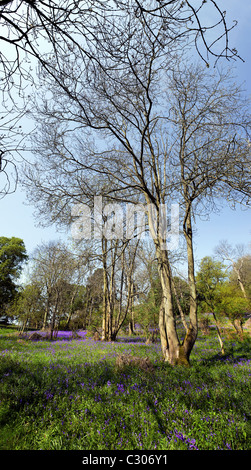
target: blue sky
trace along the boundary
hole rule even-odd
[[[195,253],[198,261],[205,256],[214,254],[214,248],[221,240],[225,240],[234,245],[239,243],[248,246],[251,252],[251,209],[244,211],[238,208],[234,211],[227,207],[218,214],[212,214],[209,221],[196,220]],[[29,254],[43,241],[66,239],[65,233],[58,233],[54,227],[47,228],[37,227],[35,219],[33,215],[34,211],[34,207],[25,204],[25,194],[18,188],[16,192],[0,200],[0,236],[5,236],[9,237],[14,236],[22,238]],[[245,82],[245,87],[249,96],[251,96],[251,36],[250,32],[251,24],[251,4],[250,0],[242,0],[239,2],[236,0],[218,0],[218,6],[227,11],[227,19],[230,25],[233,19],[238,20],[238,26],[230,33],[231,45],[236,48],[245,61],[245,64],[240,61],[235,64],[237,77],[239,82]]]

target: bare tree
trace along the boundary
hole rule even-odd
[[[240,288],[245,299],[249,298],[248,297],[245,286],[245,262],[247,258],[247,254],[245,257],[245,250],[243,245],[237,245],[233,247],[229,244],[227,240],[222,240],[219,244],[215,249],[216,254],[225,262],[229,263],[228,264],[227,269],[232,268],[235,275]]]
[[[24,136],[20,122],[25,113],[24,109],[17,111],[11,102],[9,109],[4,107],[0,112],[0,140],[1,144],[0,151],[0,198],[4,197],[7,194],[15,192],[18,182],[18,158],[22,159],[21,155],[24,148],[23,140]]]
[[[148,205],[153,205],[160,222],[161,205],[171,201],[171,195],[176,197],[180,204],[184,235],[187,243],[188,275],[190,290],[190,322],[184,342],[180,345],[175,324],[172,300],[172,277],[170,255],[166,249],[162,249],[166,241],[149,213],[149,226],[154,236],[163,296],[163,303],[160,313],[160,328],[164,356],[174,364],[181,353],[182,361],[188,360],[197,335],[197,299],[194,266],[192,216],[196,214],[209,213],[215,206],[217,198],[224,188],[230,188],[234,198],[239,193],[249,201],[248,175],[249,154],[246,131],[249,127],[249,116],[241,102],[239,88],[231,88],[227,74],[209,77],[201,68],[178,68],[168,78],[170,93],[165,96],[171,107],[164,117],[158,118],[153,110],[156,93],[156,79],[159,68],[157,57],[158,46],[153,38],[152,62],[137,71],[133,66],[130,79],[136,79],[138,88],[130,90],[128,80],[119,82],[120,92],[115,96],[112,87],[118,84],[118,79],[104,82],[101,76],[97,93],[100,98],[98,109],[93,95],[88,99],[90,122],[94,122],[94,127],[99,125],[103,134],[103,127],[119,141],[120,146],[116,148],[113,140],[111,150],[98,151],[89,143],[81,140],[80,134],[76,136],[77,145],[73,152],[67,141],[67,130],[63,131],[60,138],[58,123],[53,128],[53,120],[63,118],[59,111],[49,113],[45,108],[44,115],[51,118],[52,124],[46,138],[43,133],[39,143],[39,153],[43,152],[45,156],[41,168],[32,169],[28,175],[31,186],[30,196],[41,204],[56,208],[58,219],[62,210],[62,191],[69,203],[69,187],[64,184],[73,173],[75,178],[71,191],[76,196],[76,185],[80,187],[88,175],[94,175],[105,197],[119,201],[141,202],[143,196]],[[55,169],[55,187],[48,187],[44,164],[47,170]],[[87,185],[86,191],[80,190],[79,195],[86,199],[91,195]],[[71,111],[69,119],[80,122],[79,116]],[[52,160],[51,139],[53,132],[55,145]],[[151,55],[149,50],[144,57],[148,59]],[[165,130],[168,137],[166,142],[163,137]],[[34,181],[38,189],[34,193]],[[156,59],[156,70],[152,69]],[[60,198],[60,206],[55,204]],[[84,124],[87,119],[82,116]]]
[[[221,71],[217,74],[208,74],[200,67],[183,66],[180,70],[178,63],[176,69],[173,73],[169,86],[168,98],[171,108],[169,119],[173,127],[170,139],[170,151],[172,155],[172,165],[179,174],[177,181],[178,187],[180,207],[182,208],[183,230],[187,246],[188,274],[188,280],[190,288],[190,323],[182,347],[186,357],[189,357],[192,348],[197,335],[197,299],[195,275],[193,241],[193,229],[192,218],[196,216],[208,216],[211,211],[217,208],[220,196],[229,200],[250,203],[250,190],[248,182],[250,178],[250,154],[249,150],[250,118],[248,107],[248,102],[243,96],[240,87],[235,86],[228,71]]]
[[[137,251],[139,240],[135,243],[124,240],[108,240],[104,237],[102,240],[102,254],[104,282],[103,313],[102,330],[102,340],[114,341],[129,314],[129,322],[132,326],[133,310],[133,300],[135,295],[134,288],[134,275]]]
[[[147,24],[149,16],[163,20],[163,26],[168,30],[169,40],[172,42],[181,37],[187,37],[193,35],[197,51],[204,61],[209,61],[208,56],[232,58],[238,56],[237,51],[229,46],[229,31],[237,24],[236,20],[230,27],[226,21],[226,12],[221,10],[216,1],[212,0],[199,2],[189,1],[171,0],[163,2],[145,2],[137,0],[129,2],[122,0],[113,1],[89,0],[81,0],[77,2],[70,0],[55,2],[51,0],[38,1],[34,0],[0,0],[0,22],[2,29],[0,40],[2,44],[1,50],[0,61],[4,79],[4,88],[9,90],[13,83],[13,75],[17,75],[21,78],[27,79],[27,75],[32,76],[22,62],[24,56],[28,61],[33,57],[50,73],[54,76],[53,65],[49,59],[51,53],[57,58],[61,51],[77,47],[80,54],[95,58],[91,48],[86,47],[86,42],[94,40],[97,27],[100,35],[105,20],[116,35],[124,30],[120,20],[126,17],[127,24],[133,16],[141,19]],[[216,15],[210,24],[206,24],[204,18],[207,13]],[[212,30],[216,30],[216,36],[212,38]],[[4,48],[4,43],[8,48],[8,55]],[[45,53],[45,43],[49,47]],[[101,35],[97,40],[102,40]]]
[[[85,288],[84,304],[82,308],[79,313],[79,317],[78,323],[81,319],[82,328],[86,329],[92,326],[93,327],[94,314],[99,313],[102,303],[104,295],[103,276],[103,268],[96,268],[93,273],[90,274],[87,280]]]
[[[0,24],[1,28],[0,41],[0,61],[1,91],[15,103],[25,96],[25,90],[28,84],[34,85],[36,75],[34,71],[38,63],[43,70],[46,76],[51,76],[63,90],[72,93],[71,87],[61,80],[61,74],[64,74],[73,50],[77,53],[85,67],[99,67],[109,75],[110,62],[100,61],[96,46],[92,43],[99,43],[99,53],[106,55],[108,46],[114,51],[113,58],[125,66],[124,57],[127,53],[124,40],[124,31],[128,31],[131,36],[136,19],[144,23],[149,32],[156,34],[149,19],[154,19],[163,25],[163,36],[171,46],[182,39],[193,40],[198,54],[207,65],[211,56],[216,60],[222,57],[235,59],[239,57],[235,48],[229,46],[229,32],[238,22],[228,25],[226,21],[226,12],[222,11],[215,0],[201,0],[201,2],[173,0],[162,2],[157,1],[151,2],[135,0],[128,2],[121,0],[112,1],[102,0],[59,1],[49,0],[38,1],[34,0],[0,0]],[[7,167],[17,169],[12,154],[1,147],[0,156],[2,162],[1,175],[7,179],[2,183],[4,195],[11,190],[9,186],[10,174]],[[209,24],[204,20],[209,14],[213,19]],[[6,124],[14,118],[8,116]],[[16,152],[19,148],[13,147],[12,152]],[[22,117],[23,110],[17,114]],[[110,35],[110,44],[106,43]],[[16,183],[14,178],[13,191]]]
[[[163,300],[159,318],[163,355],[171,364],[188,363],[190,354],[197,336],[197,310],[192,231],[192,213],[207,200],[213,202],[222,184],[246,198],[250,195],[247,183],[248,175],[243,170],[248,169],[246,129],[248,118],[239,123],[240,113],[232,120],[236,108],[237,96],[233,92],[235,107],[229,105],[231,94],[220,91],[220,79],[207,76],[198,69],[188,74],[190,65],[183,69],[178,65],[174,49],[184,44],[172,39],[171,29],[166,29],[162,16],[149,15],[147,23],[144,15],[135,15],[134,11],[126,10],[126,15],[121,20],[119,31],[111,27],[112,21],[103,17],[102,30],[96,25],[96,37],[92,39],[92,50],[96,60],[95,67],[91,59],[83,61],[76,48],[70,56],[58,58],[55,81],[49,81],[45,73],[41,71],[41,106],[37,98],[38,114],[44,118],[37,141],[37,153],[43,156],[43,162],[27,171],[26,185],[30,187],[30,196],[44,214],[48,214],[51,208],[50,220],[66,220],[66,206],[69,214],[69,198],[73,196],[70,206],[79,199],[83,202],[89,202],[96,192],[109,200],[147,205],[149,227],[154,239],[159,273],[163,294]],[[188,255],[188,275],[190,290],[190,323],[184,342],[180,343],[175,322],[172,294],[172,272],[166,234],[163,230],[163,205],[170,204],[176,198],[180,203]],[[245,130],[240,136],[231,132],[236,128]],[[168,89],[175,90],[172,102]],[[50,88],[50,102],[45,98]],[[239,156],[236,164],[235,158],[238,152]],[[223,174],[223,161],[226,166]],[[47,175],[50,171],[50,183]]]
[[[82,261],[80,269],[79,259],[63,244],[58,242],[49,242],[38,247],[35,251],[32,259],[33,263],[31,274],[33,280],[40,289],[45,301],[45,309],[42,329],[50,328],[50,338],[53,339],[53,334],[56,324],[59,320],[60,314],[65,313],[70,314],[74,300],[77,294],[78,289],[83,276],[84,263]],[[64,306],[67,302],[67,307]]]

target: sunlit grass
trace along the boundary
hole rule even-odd
[[[83,335],[82,339],[73,340],[60,336],[57,341],[29,341],[5,330],[0,330],[0,385],[1,393],[0,420],[1,424],[0,439],[0,449],[72,449],[76,450],[99,449],[135,449],[148,450],[188,449],[193,450],[250,449],[250,416],[251,404],[250,383],[251,367],[250,340],[246,339],[244,343],[228,342],[224,359],[219,354],[219,347],[214,331],[208,336],[199,337],[191,357],[192,368],[188,369],[183,367],[173,368],[163,363],[159,344],[145,345],[143,339],[134,338],[131,343],[122,338],[116,343],[95,342]],[[115,366],[116,356],[124,352],[137,356],[149,357],[154,367],[154,372],[147,372],[136,366],[129,366],[120,371]]]

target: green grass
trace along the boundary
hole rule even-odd
[[[147,346],[142,342],[123,342],[109,343],[95,342],[91,339],[75,340],[42,341],[34,342],[20,339],[11,331],[0,329],[0,448],[15,450],[27,449],[66,450],[123,450],[155,450],[184,449],[215,450],[219,449],[246,450],[251,448],[251,429],[250,425],[251,403],[250,383],[251,369],[250,338],[242,342],[227,342],[227,355],[223,358],[218,354],[219,348],[214,332],[209,336],[199,336],[191,358],[192,368],[172,367],[162,362],[159,344]],[[115,366],[116,355],[123,352],[138,356],[148,356],[154,364],[154,372],[150,373],[135,366],[126,368],[121,372]]]

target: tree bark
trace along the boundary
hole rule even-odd
[[[242,291],[243,295],[246,300],[248,299],[246,291],[243,283],[241,277],[240,270],[238,270],[238,269],[234,267],[235,271],[236,271],[237,275],[238,282]]]
[[[236,318],[233,322],[233,325],[237,333],[240,340],[243,341],[243,329],[242,322],[240,318]]]
[[[157,262],[158,260],[158,270],[162,291],[162,300],[159,315],[159,323],[161,344],[164,360],[173,366],[180,365],[189,365],[189,356],[190,352],[188,346],[191,335],[187,335],[185,347],[180,343],[176,327],[175,315],[174,313],[172,291],[172,273],[167,249],[165,247],[165,241],[162,236],[160,217],[160,207],[158,204],[157,211],[157,218],[156,216],[157,226],[150,209],[149,212],[148,218],[149,222],[149,227],[155,243]],[[146,197],[147,202],[149,203],[148,197]]]
[[[188,332],[188,326],[186,322],[184,313],[181,306],[177,292],[177,290],[174,282],[172,278],[172,286],[174,293],[177,304],[181,319],[182,322],[186,332]]]
[[[114,310],[114,306],[115,278],[115,267],[117,254],[118,244],[118,239],[116,239],[113,254],[111,251],[111,267],[110,282],[108,294],[108,341],[112,341],[116,339],[117,333],[116,328],[114,328],[113,322]]]
[[[135,330],[134,313],[134,284],[132,280],[129,283],[128,290],[130,291],[128,292],[129,298],[129,334],[130,336],[135,334]]]
[[[158,262],[158,267],[162,289],[163,295],[159,319],[161,343],[164,360],[168,362],[172,365],[175,365],[179,363],[180,349],[180,344],[177,332],[172,300],[171,271],[167,250],[162,250],[158,245],[156,250]]]
[[[188,272],[188,280],[190,295],[189,323],[188,329],[185,336],[182,347],[182,353],[188,362],[189,364],[189,358],[197,337],[198,331],[197,304],[197,296],[195,274],[194,259],[193,246],[192,233],[191,210],[191,203],[189,200],[186,205],[186,213],[183,225],[183,231],[185,236],[187,248]],[[187,189],[185,186],[185,193]]]
[[[103,307],[102,328],[102,340],[105,341],[107,340],[107,305],[108,295],[107,264],[107,241],[104,237],[102,240],[102,250],[103,270]]]
[[[217,332],[218,339],[220,344],[221,350],[221,354],[223,355],[225,354],[224,345],[221,334],[220,329],[219,323],[216,316],[214,312],[212,313],[214,318]]]
[[[47,299],[45,311],[44,315],[42,329],[40,330],[45,331],[46,327],[47,327],[47,323],[49,312],[50,296],[50,294],[48,294],[48,299]]]
[[[159,327],[161,343],[162,353],[164,358],[166,357],[168,348],[168,343],[165,325],[165,317],[164,300],[162,299],[159,312]]]

